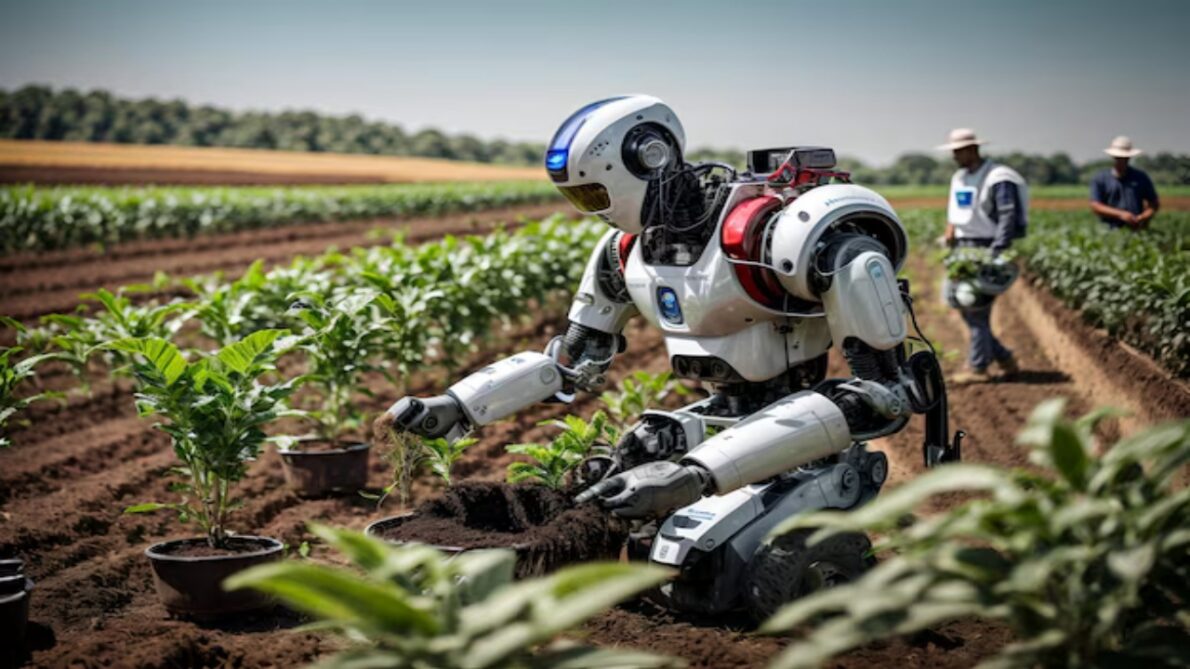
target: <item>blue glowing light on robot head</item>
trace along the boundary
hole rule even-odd
[[[620,96],[598,101],[585,106],[573,114],[560,126],[550,143],[546,156],[546,166],[548,171],[558,173],[566,169],[570,147],[579,130],[593,112],[609,103],[624,99],[624,96]]]
[[[564,168],[567,162],[567,150],[552,150],[547,152],[546,161],[546,166],[549,171],[558,171]]]

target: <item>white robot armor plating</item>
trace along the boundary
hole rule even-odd
[[[769,531],[790,515],[820,508],[853,508],[877,494],[888,472],[884,454],[866,450],[864,441],[901,430],[914,413],[926,414],[925,463],[929,466],[959,458],[960,431],[950,440],[942,374],[931,350],[907,354],[908,284],[895,278],[909,247],[903,226],[886,199],[837,173],[832,149],[796,147],[750,151],[748,173],[717,163],[686,164],[684,131],[674,112],[657,98],[630,95],[589,104],[564,122],[548,147],[545,168],[558,188],[581,211],[599,216],[612,227],[593,251],[571,307],[567,334],[552,341],[544,353],[524,352],[498,362],[451,386],[443,396],[401,399],[388,410],[396,426],[425,436],[455,438],[543,400],[569,401],[576,391],[598,391],[612,359],[628,345],[621,332],[637,313],[661,330],[675,375],[709,384],[710,396],[674,412],[647,411],[606,457],[589,459],[579,474],[586,487],[577,502],[597,501],[612,513],[639,521],[628,546],[631,555],[680,568],[680,574],[660,595],[672,606],[715,613],[742,606],[761,619],[797,594],[811,564],[828,572],[813,575],[823,583],[862,569],[867,539],[850,537],[808,560],[805,547],[776,546],[764,540]],[[837,345],[851,368],[851,378],[826,379],[827,350]]]

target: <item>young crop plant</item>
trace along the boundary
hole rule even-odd
[[[507,482],[514,483],[526,481],[535,481],[555,490],[563,488],[571,471],[602,445],[615,444],[620,432],[610,422],[604,411],[597,411],[589,422],[577,416],[569,415],[560,420],[541,421],[539,425],[556,427],[562,430],[549,444],[515,444],[505,447],[509,453],[526,456],[530,460],[511,463],[508,467]]]
[[[57,358],[56,354],[39,354],[16,360],[15,356],[22,352],[22,347],[0,347],[0,448],[6,448],[12,445],[7,436],[6,426],[16,413],[23,410],[35,402],[58,398],[60,394],[48,391],[40,392],[18,397],[17,388],[35,376],[35,368],[42,363]],[[25,329],[22,323],[6,317],[0,317],[0,324],[13,328],[20,332]]]
[[[315,388],[319,404],[306,414],[316,422],[316,438],[331,443],[343,440],[349,433],[359,431],[362,424],[362,413],[352,396],[362,389],[361,380],[363,374],[370,372],[385,372],[385,367],[376,361],[388,352],[392,332],[398,326],[387,316],[391,301],[369,289],[361,289],[339,296],[328,298],[313,292],[298,293],[290,297],[294,300],[291,310],[308,328],[297,347],[305,354],[307,368],[301,380],[305,385]]]
[[[1190,419],[1157,426],[1113,444],[1102,456],[1093,456],[1092,432],[1095,422],[1112,412],[1100,411],[1073,422],[1063,419],[1063,399],[1039,404],[1017,440],[1033,447],[1032,458],[1042,471],[1007,470],[983,465],[956,464],[936,469],[854,511],[810,514],[789,520],[776,533],[822,528],[808,539],[812,544],[836,533],[869,530],[884,533],[893,554],[857,581],[815,593],[778,611],[762,628],[774,633],[818,621],[809,634],[791,645],[773,664],[774,669],[818,666],[832,656],[889,636],[910,634],[960,618],[977,617],[1001,621],[1010,626],[1016,639],[980,667],[1183,667],[1190,642],[1190,489],[1180,480],[1190,459]],[[904,523],[907,514],[929,498],[957,491],[984,494],[939,515]]]
[[[453,484],[451,473],[454,464],[462,456],[466,449],[474,445],[478,440],[474,438],[465,438],[459,439],[452,443],[443,437],[433,439],[424,439],[421,444],[425,454],[425,461],[431,472],[440,478],[448,487]]]
[[[544,577],[514,582],[515,553],[510,550],[467,551],[450,559],[429,546],[415,545],[394,546],[356,532],[311,524],[311,532],[346,556],[355,569],[296,559],[258,566],[234,575],[224,583],[228,589],[253,588],[280,598],[284,603],[317,619],[318,628],[342,634],[352,645],[348,649],[318,663],[323,668],[396,667],[447,669],[593,669],[600,667],[631,669],[682,666],[674,659],[626,649],[599,649],[557,637],[622,601],[667,579],[670,573],[656,567],[623,563],[591,563],[569,567]]]
[[[624,380],[619,391],[606,391],[599,397],[608,408],[608,412],[622,428],[626,427],[646,410],[657,407],[671,393],[681,396],[688,395],[690,391],[674,379],[671,372],[652,374],[643,370],[635,372]]]
[[[233,485],[245,476],[248,461],[257,457],[266,436],[262,428],[281,416],[292,415],[285,403],[295,388],[295,380],[270,383],[262,378],[275,370],[275,361],[287,347],[284,330],[264,330],[189,362],[174,344],[159,338],[121,339],[104,344],[104,348],[130,355],[137,385],[136,404],[139,415],[159,417],[155,426],[170,435],[174,451],[182,465],[173,471],[183,477],[171,488],[182,495],[181,501],[173,503],[145,503],[126,508],[126,513],[142,513],[165,509],[176,511],[184,522],[197,522],[212,547],[222,548],[228,536],[226,519],[238,503],[233,497]]]

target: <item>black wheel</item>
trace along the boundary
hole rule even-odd
[[[873,562],[868,554],[872,546],[866,535],[854,533],[839,534],[808,548],[805,542],[814,530],[802,530],[778,537],[768,544],[761,544],[746,567],[744,583],[744,601],[748,611],[757,624],[765,621],[784,605],[798,598],[816,591],[853,581],[860,577]]]

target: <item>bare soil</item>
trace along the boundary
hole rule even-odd
[[[197,540],[167,545],[153,552],[156,554],[175,557],[226,557],[258,552],[268,545],[255,540],[244,538],[233,537],[226,540],[223,546],[219,547],[212,546],[201,540]]]
[[[518,575],[545,574],[567,564],[616,558],[627,536],[626,527],[592,504],[574,507],[569,494],[539,485],[524,484],[514,485],[487,481],[459,483],[439,497],[422,504],[407,520],[390,526],[380,533],[382,537],[390,541],[428,543],[450,549],[514,548],[518,554]]]
[[[168,514],[122,515],[121,508],[143,501],[172,499],[165,471],[175,462],[166,437],[136,417],[127,381],[97,383],[93,397],[73,397],[66,406],[40,405],[29,414],[32,424],[13,433],[14,447],[0,452],[0,557],[22,557],[37,587],[32,600],[29,667],[292,667],[314,660],[339,647],[332,638],[291,629],[302,621],[281,610],[204,625],[170,619],[157,601],[144,549],[151,543],[194,534]],[[1044,303],[1053,320],[1035,319],[1010,295],[995,306],[994,321],[999,336],[1017,353],[1023,372],[991,383],[950,388],[952,427],[968,431],[964,454],[967,461],[1026,466],[1028,457],[1014,439],[1035,404],[1052,396],[1069,396],[1072,411],[1081,413],[1101,401],[1079,383],[1089,364],[1113,379],[1120,392],[1140,403],[1152,397],[1152,376],[1126,371],[1135,365],[1111,362],[1126,349],[1091,332],[1059,304]],[[787,641],[753,636],[729,620],[688,619],[636,603],[603,614],[578,632],[596,643],[641,647],[686,657],[694,667],[762,667]],[[360,529],[372,521],[404,511],[391,500],[382,508],[358,496],[306,500],[286,489],[278,455],[270,450],[252,465],[239,491],[246,504],[232,518],[233,529],[280,539],[292,547],[313,539],[305,527],[310,520]],[[993,653],[1012,638],[1001,625],[968,619],[927,633],[866,648],[832,662],[831,667],[968,667]],[[536,423],[572,412],[589,416],[601,403],[586,395],[572,405],[540,404],[513,420],[486,427],[453,472],[457,480],[500,482],[512,457],[503,450],[510,443],[548,440],[555,431]],[[920,324],[941,349],[947,375],[961,368],[967,331],[955,313],[943,307],[937,293],[938,270],[916,254],[909,264]],[[510,352],[541,348],[563,326],[562,318],[538,316],[494,332],[456,377]],[[612,384],[638,369],[657,373],[668,366],[659,334],[635,322],[627,330],[629,348],[610,371]],[[891,488],[922,473],[921,424],[915,420],[905,431],[871,445],[889,454]],[[1056,330],[1093,354],[1074,362],[1041,345]],[[239,268],[253,256],[272,253],[267,242],[245,252],[226,248],[227,261],[211,253],[212,264]],[[442,373],[418,375],[406,382],[413,394],[439,393],[448,382]],[[381,411],[395,401],[396,390],[378,379],[368,385],[376,397],[364,400],[368,411]],[[414,506],[443,495],[442,486],[429,476],[414,482]],[[1159,402],[1153,418],[1190,416],[1190,406],[1176,398]],[[372,458],[368,486],[376,491],[392,480],[382,457]],[[63,290],[30,288],[24,298],[32,305]],[[427,531],[419,539],[446,544],[451,536]],[[938,499],[935,511],[961,501],[962,495]],[[337,559],[315,543],[313,558]],[[832,359],[832,373],[843,374],[841,361]]]

